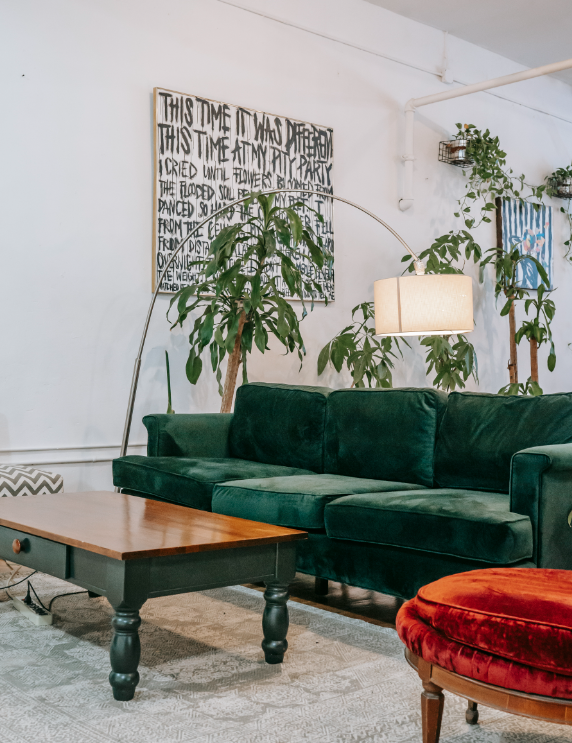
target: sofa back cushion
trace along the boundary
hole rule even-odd
[[[334,474],[418,484],[431,487],[433,483],[434,452],[437,429],[445,408],[447,397],[444,393],[430,389],[397,388],[393,389],[354,389],[333,391],[328,400],[328,411],[325,442],[325,472]]]
[[[572,442],[572,394],[553,394],[534,397],[522,397],[466,392],[454,392],[449,395],[447,408],[438,436],[435,465],[435,479],[438,487],[465,488],[509,493],[510,466],[512,457],[516,452],[529,447]]]
[[[322,473],[324,464],[324,449],[323,444],[327,399],[331,389],[326,387],[294,386],[281,384],[252,383],[240,386],[236,395],[234,413],[229,432],[229,447],[231,456],[263,463],[281,465],[306,469]]]

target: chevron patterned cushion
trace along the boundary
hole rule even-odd
[[[63,492],[63,479],[60,475],[28,467],[5,465],[0,465],[0,497],[5,497],[22,496]]]

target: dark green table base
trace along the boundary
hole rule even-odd
[[[295,574],[296,544],[292,542],[137,559],[123,561],[45,539],[6,527],[0,527],[0,557],[11,560],[82,587],[93,594],[106,597],[115,611],[112,623],[114,632],[110,648],[111,672],[109,678],[115,700],[126,701],[133,699],[139,676],[138,670],[141,648],[138,631],[141,623],[139,611],[148,598],[262,581],[267,587],[264,596],[266,603],[262,619],[263,637],[262,645],[266,661],[272,664],[281,663],[288,645],[286,638],[289,623],[287,605],[289,584]],[[14,539],[19,539],[23,550],[16,556],[12,553],[11,544]]]

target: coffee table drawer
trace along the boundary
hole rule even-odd
[[[0,527],[0,557],[14,562],[18,564],[38,570],[63,579],[67,578],[67,546],[63,544],[32,535],[6,527]],[[14,546],[15,539],[20,543]]]

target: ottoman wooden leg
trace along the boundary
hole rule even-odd
[[[572,699],[542,696],[499,687],[460,675],[424,660],[406,647],[405,656],[410,665],[416,669],[423,684],[423,691],[421,696],[423,743],[438,743],[444,703],[443,689],[467,700],[468,704],[466,719],[469,724],[476,724],[478,720],[478,711],[477,702],[490,708],[530,718],[572,726]]]
[[[472,725],[478,724],[479,713],[477,707],[477,703],[470,700],[468,700],[468,704],[467,709],[465,714],[466,722]]]
[[[422,725],[423,743],[438,743],[439,739],[444,705],[444,696],[441,688],[437,686],[430,681],[423,681],[423,691],[421,695]]]

